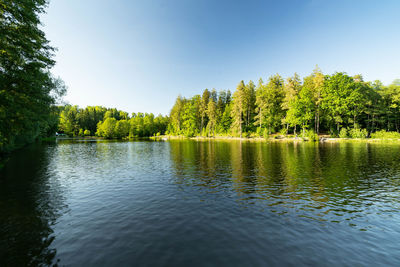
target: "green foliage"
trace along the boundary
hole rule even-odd
[[[198,123],[200,119],[199,117],[200,103],[200,96],[196,96],[191,99],[185,103],[183,110],[182,117],[181,115],[182,121],[182,128],[184,135],[188,137],[192,137],[197,135],[199,134],[199,130]]]
[[[282,103],[284,98],[283,84],[283,80],[279,74],[271,76],[267,84],[263,84],[262,80],[260,78],[259,84],[257,88],[256,95],[256,103],[257,111],[256,120],[255,124],[261,128],[266,127],[270,133],[280,125],[284,114],[282,107]]]
[[[109,109],[97,106],[93,107],[89,106],[83,109],[76,106],[67,105],[63,107],[59,107],[60,113],[59,126],[59,130],[71,136],[88,136],[92,133],[96,133],[96,136],[108,138],[121,138],[147,137],[152,136],[158,133],[162,134],[166,133],[167,127],[170,122],[169,117],[160,115],[156,117],[153,114],[133,113],[131,119],[127,112],[120,111],[116,109]]]
[[[113,138],[116,136],[115,133],[115,127],[117,122],[115,118],[107,117],[104,122],[101,121],[98,123],[96,135],[102,137],[109,138],[107,139]]]
[[[218,124],[218,126],[219,132],[223,133],[227,133],[231,127],[232,123],[232,119],[230,115],[231,113],[232,106],[230,103],[226,105],[220,121]]]
[[[119,138],[123,138],[128,136],[129,134],[130,124],[128,120],[124,119],[116,122],[114,133],[114,137]]]
[[[57,112],[54,105],[65,92],[66,88],[61,80],[55,78],[50,74],[50,70],[55,63],[52,58],[54,49],[50,45],[43,32],[40,28],[40,18],[48,1],[40,0],[22,0],[18,1],[4,0],[0,2],[0,153],[7,152],[31,142],[38,138],[53,134],[58,116],[53,116]]]
[[[340,131],[339,136],[341,138],[348,138],[349,136],[348,130],[346,128],[342,128]]]
[[[244,107],[245,103],[245,85],[243,79],[238,85],[235,92],[233,96],[232,108],[231,111],[232,123],[231,125],[233,133],[236,135],[242,136],[243,130],[243,116],[245,111]]]
[[[264,128],[263,133],[263,137],[265,138],[269,138],[270,134],[269,135],[269,130],[266,128]]]
[[[326,112],[328,120],[336,124],[338,129],[340,125],[344,124],[353,123],[355,126],[357,117],[364,111],[364,107],[369,87],[365,84],[361,82],[357,82],[351,77],[343,73],[335,73],[334,75],[326,77],[322,93],[323,99],[321,106]]]
[[[366,129],[361,129],[356,127],[356,128],[351,129],[349,132],[349,136],[352,138],[360,138],[362,139],[367,137],[368,133]]]
[[[372,133],[371,134],[371,138],[378,139],[400,139],[400,133],[398,132],[388,132],[384,130],[382,130]]]
[[[209,119],[208,126],[207,126],[210,132],[214,136],[215,136],[215,132],[217,121],[217,108],[216,104],[213,99],[210,99],[208,106],[207,112]]]
[[[261,137],[262,135],[262,128],[258,127],[256,131],[256,135],[257,137]]]
[[[308,137],[312,128],[315,133],[324,132],[334,136],[358,138],[365,138],[368,132],[374,132],[380,129],[400,131],[400,82],[394,82],[388,86],[383,86],[380,81],[370,82],[364,82],[361,75],[350,76],[342,72],[324,76],[317,66],[312,73],[301,81],[296,73],[284,81],[279,74],[269,77],[267,84],[260,79],[256,88],[251,80],[247,85],[243,80],[239,83],[231,101],[229,90],[218,93],[213,89],[211,93],[206,89],[201,96],[198,95],[188,99],[179,97],[171,111],[171,122],[168,127],[168,134],[193,136],[200,134],[204,136],[225,135],[243,136],[246,131],[252,136],[268,136],[282,128],[282,134],[294,133],[296,135],[302,130],[302,137]]]
[[[369,132],[374,132],[380,129],[395,130],[400,129],[400,86],[397,82],[385,87],[378,81],[371,83],[363,81],[361,75],[351,77],[344,73],[338,73],[324,76],[318,67],[312,73],[301,81],[297,74],[287,79],[284,84],[282,77],[278,75],[271,76],[265,84],[261,78],[256,88],[252,81],[246,84],[243,80],[239,83],[231,99],[230,91],[203,90],[202,95],[196,95],[190,98],[178,96],[168,118],[161,115],[155,118],[153,114],[133,113],[130,118],[128,113],[114,109],[109,109],[101,107],[88,107],[82,110],[76,106],[66,106],[58,109],[60,120],[59,129],[72,136],[81,135],[80,129],[87,129],[92,133],[108,138],[128,138],[151,136],[158,134],[183,135],[188,137],[201,136],[219,136],[268,137],[279,129],[282,136],[291,133],[297,136],[300,132],[305,139],[318,140],[318,131],[345,138],[365,138]],[[115,119],[115,125],[105,121],[109,119]]]
[[[305,136],[309,141],[319,141],[318,133],[317,135],[314,131],[315,130],[307,130]]]

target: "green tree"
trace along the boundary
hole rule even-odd
[[[235,92],[234,91],[233,100],[231,111],[232,121],[232,128],[235,133],[239,133],[240,137],[242,137],[243,112],[244,113],[245,112],[244,108],[245,98],[245,85],[243,79],[238,85]]]
[[[256,99],[255,86],[254,82],[250,80],[248,84],[245,86],[244,90],[244,94],[243,98],[244,98],[243,104],[244,114],[244,122],[247,128],[253,124],[252,120],[254,116],[255,106]]]
[[[360,83],[356,83],[353,78],[344,73],[335,73],[334,75],[326,76],[322,93],[323,100],[321,106],[327,113],[328,119],[335,124],[337,133],[339,133],[340,125],[349,123],[349,118],[352,118],[354,124],[357,117],[362,110],[363,103],[364,85]]]
[[[199,119],[199,112],[200,97],[198,94],[185,103],[183,110],[182,119],[183,123],[182,124],[182,129],[184,133],[185,136],[191,137],[196,135],[199,134],[200,130],[198,125]]]
[[[34,141],[37,137],[48,135],[50,129],[54,129],[53,106],[58,98],[65,92],[66,88],[60,80],[53,77],[49,71],[55,63],[52,58],[54,49],[50,45],[43,31],[39,28],[40,22],[40,16],[44,11],[47,1],[43,0],[1,0],[0,5],[0,153],[12,150],[27,143]]]
[[[266,126],[269,134],[280,125],[283,116],[282,103],[284,97],[283,84],[283,80],[279,74],[270,77],[267,85],[262,84],[262,80],[260,80],[257,90],[256,98],[257,114],[256,118],[258,123],[262,126]]]
[[[117,121],[115,118],[106,118],[104,122],[100,121],[97,127],[97,130],[96,135],[102,137],[104,137],[110,139],[116,137],[115,132]]]
[[[232,116],[231,118],[232,110],[232,103],[230,103],[226,105],[223,113],[220,120],[219,125],[220,131],[226,134],[231,129],[232,121]]]
[[[199,109],[201,121],[200,130],[201,132],[203,129],[204,125],[206,125],[207,115],[207,110],[208,104],[210,97],[210,93],[208,89],[205,89],[201,98],[200,103]]]
[[[120,120],[116,122],[114,131],[114,135],[113,137],[119,138],[123,138],[128,136],[129,134],[129,128],[130,126],[129,121],[124,119],[125,120]]]
[[[288,132],[289,126],[296,127],[299,123],[297,119],[299,114],[295,111],[296,107],[295,106],[298,94],[301,89],[301,82],[300,78],[296,72],[293,77],[288,77],[284,86],[284,97],[281,106],[284,113],[284,116],[281,123],[286,124],[286,132]]]
[[[213,99],[210,99],[209,103],[208,104],[207,114],[209,119],[208,126],[209,129],[213,136],[215,136],[215,130],[217,122],[217,108],[216,104]]]
[[[170,113],[171,123],[171,130],[173,133],[178,135],[181,134],[182,120],[183,106],[184,108],[185,102],[187,102],[188,101],[180,96],[178,96],[173,107],[172,108]]]
[[[305,79],[304,84],[301,89],[296,100],[293,108],[295,112],[297,118],[297,122],[302,126],[303,132],[303,136],[305,136],[306,129],[308,129],[314,116],[315,112],[315,107],[314,94],[312,88],[307,80],[308,79]]]
[[[80,113],[79,115],[79,110],[78,106],[74,106],[66,105],[60,114],[59,125],[59,129],[65,133],[66,134],[72,136],[77,136],[80,128],[79,119]]]
[[[315,110],[314,131],[318,134],[320,130],[321,105],[321,104],[323,100],[322,96],[322,92],[324,84],[325,77],[320,69],[317,65],[313,72],[312,76],[312,89],[314,100],[315,106]]]

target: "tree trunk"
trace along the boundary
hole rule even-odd
[[[242,122],[240,117],[240,138],[242,138]]]
[[[373,114],[372,119],[371,126],[372,130],[371,130],[373,133],[375,126],[375,117]]]
[[[317,132],[317,112],[315,112],[314,121],[314,131]]]

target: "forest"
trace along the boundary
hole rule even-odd
[[[265,83],[261,78],[257,85],[252,81],[239,83],[232,95],[230,91],[204,90],[202,94],[187,98],[178,96],[168,116],[138,113],[129,114],[114,108],[92,107],[81,108],[69,105],[59,108],[59,131],[71,136],[97,136],[107,138],[129,138],[168,135],[192,137],[197,136],[211,137],[218,136],[247,137],[268,137],[273,134],[299,136],[317,139],[319,134],[345,138],[400,138],[400,80],[396,80],[388,86],[384,86],[381,81],[365,82],[361,75],[350,76],[343,72],[339,72],[325,76],[317,66],[311,74],[302,80],[296,73],[291,77],[284,79],[278,74],[269,77]]]
[[[166,133],[172,135],[197,136],[215,136],[222,135],[246,137],[252,136],[267,137],[272,134],[277,133],[284,135],[289,134],[315,137],[322,133],[335,137],[342,137],[363,138],[389,135],[399,137],[400,123],[400,80],[396,80],[388,86],[384,86],[381,81],[366,82],[361,75],[350,76],[343,72],[337,72],[331,75],[324,75],[317,66],[311,74],[302,80],[296,73],[291,77],[284,79],[278,74],[269,77],[265,83],[261,78],[257,85],[251,80],[247,84],[241,80],[233,94],[229,91],[204,90],[202,94],[187,98],[178,96],[170,113],[170,122]]]
[[[168,126],[169,118],[166,116],[159,115],[155,117],[153,113],[133,113],[130,115],[126,112],[120,111],[114,108],[107,108],[99,106],[89,106],[83,109],[76,106],[67,105],[58,107],[59,117],[59,123],[58,132],[63,133],[69,136],[96,136],[110,139],[115,138],[119,139],[126,138],[147,137],[157,135],[164,134]]]

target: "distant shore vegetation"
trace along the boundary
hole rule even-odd
[[[129,114],[126,112],[118,110],[114,108],[107,108],[99,106],[89,106],[85,108],[80,108],[76,106],[67,105],[59,107],[59,125],[58,132],[74,137],[77,136],[96,136],[111,139],[115,138],[120,139],[125,138],[146,137],[163,134],[166,132],[169,122],[169,117],[160,115],[156,116],[151,113],[135,113]]]
[[[343,72],[339,72],[325,76],[317,66],[313,72],[302,80],[296,73],[291,77],[284,79],[278,74],[269,77],[265,82],[261,79],[257,83],[240,81],[233,94],[228,90],[218,91],[205,89],[202,93],[189,98],[178,96],[168,116],[139,113],[130,114],[116,109],[109,109],[102,107],[88,107],[82,110],[76,106],[68,106],[60,107],[60,117],[59,130],[71,136],[83,136],[94,135],[106,138],[127,138],[163,135],[194,137],[260,137],[267,138],[273,135],[306,137],[311,140],[315,140],[322,134],[342,138],[361,138],[400,139],[400,79],[385,87],[380,81],[366,82],[361,75],[350,76]]]

